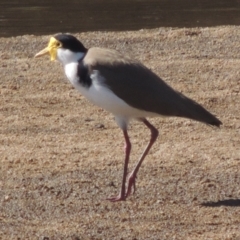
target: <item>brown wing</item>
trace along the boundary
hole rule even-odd
[[[209,124],[218,126],[222,123],[217,118],[210,113],[199,104],[180,93],[181,92],[176,91],[167,84],[153,72],[140,63],[124,56],[117,52],[112,50],[93,48],[89,50],[84,62],[88,65],[91,70],[98,70],[105,79],[106,84],[118,97],[122,99],[128,104],[133,107],[143,110],[156,113],[167,116],[178,116],[192,119]]]

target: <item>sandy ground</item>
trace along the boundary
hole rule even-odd
[[[160,136],[140,170],[137,181],[137,192],[124,202],[112,203],[104,199],[119,192],[122,175],[124,139],[111,114],[92,105],[70,86],[64,75],[62,67],[56,62],[50,62],[49,58],[33,59],[34,54],[44,48],[50,36],[21,36],[13,38],[0,38],[0,151],[1,155],[0,174],[0,239],[125,239],[137,240],[142,239],[217,239],[240,240],[240,62],[240,27],[231,27],[225,26],[214,28],[177,29],[164,28],[131,32],[100,32],[76,34],[87,47],[98,46],[113,48],[138,59],[154,71],[172,86],[203,105],[223,122],[223,126],[219,129],[189,120],[178,118],[157,118],[149,120],[160,130]],[[133,146],[130,166],[131,170],[149,139],[149,132],[140,122],[132,122],[129,132]]]

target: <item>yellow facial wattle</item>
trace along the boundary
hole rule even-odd
[[[48,46],[36,54],[35,57],[39,57],[44,55],[49,54],[50,56],[51,61],[56,60],[57,56],[57,49],[61,47],[61,43],[56,39],[53,37],[51,37],[49,41]]]

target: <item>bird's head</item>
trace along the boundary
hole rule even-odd
[[[58,60],[64,64],[66,64],[70,62],[78,61],[80,59],[86,54],[87,50],[81,42],[75,37],[69,34],[58,34],[52,37],[51,37],[49,41],[48,46],[36,54],[35,57],[39,57],[44,55],[49,54],[52,61],[57,59]]]

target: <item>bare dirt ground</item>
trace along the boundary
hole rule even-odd
[[[34,54],[46,46],[49,36],[23,36],[12,38],[0,38],[0,161],[0,239],[132,239],[182,239],[186,240],[203,239],[217,239],[240,240],[240,67],[240,27],[231,27],[225,26],[213,28],[177,29],[164,28],[131,32],[100,32],[76,34],[87,47],[98,46],[116,49],[138,59],[158,74],[173,87],[202,104],[223,122],[223,126],[219,129],[189,120],[177,118],[155,118],[150,120],[160,131],[160,136],[140,170],[137,181],[137,192],[124,202],[111,203],[104,198],[118,193],[122,175],[124,139],[111,114],[92,105],[70,86],[64,75],[62,67],[56,62],[50,62],[49,58],[33,59]],[[129,132],[133,146],[130,168],[131,170],[149,139],[149,132],[140,122],[132,122]]]

